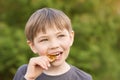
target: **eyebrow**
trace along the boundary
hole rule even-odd
[[[59,31],[60,32],[55,33],[58,34],[63,33]]]
[[[39,36],[38,39],[46,38],[48,36]]]

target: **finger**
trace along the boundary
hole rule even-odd
[[[47,58],[46,63],[49,68],[51,66],[50,61],[50,60],[46,55],[46,60]]]
[[[50,64],[48,58],[44,56],[45,57],[41,57],[37,59],[38,61],[37,60],[38,66],[39,64],[42,68],[47,69],[48,69],[49,66],[50,68]]]
[[[44,69],[47,69],[46,66],[45,62],[44,62],[42,57],[34,57],[36,58],[31,58],[29,64],[30,65],[37,68],[38,66]]]

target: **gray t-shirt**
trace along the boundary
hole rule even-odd
[[[38,76],[36,80],[92,80],[92,79],[91,75],[79,69],[74,66],[71,66],[70,70],[69,71],[65,73],[60,75],[54,76],[47,75],[43,73],[39,76]],[[16,73],[13,80],[25,80],[24,77],[25,74],[27,69],[27,65],[24,65],[20,67]]]

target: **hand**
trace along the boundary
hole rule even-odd
[[[46,56],[41,56],[39,57],[35,57],[30,59],[28,66],[27,71],[25,75],[25,78],[28,80],[34,80],[44,71],[42,70],[47,70],[48,68],[49,66],[50,68],[50,59]]]

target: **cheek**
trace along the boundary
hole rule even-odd
[[[64,47],[64,49],[69,49],[70,48],[70,44],[71,44],[70,40],[65,40],[67,41],[63,41],[62,44]]]
[[[46,55],[46,51],[47,51],[45,46],[36,46],[37,51],[38,55],[42,56],[40,55]]]
[[[66,60],[69,54],[69,51],[71,46],[70,45],[70,41],[64,41],[62,47],[63,45],[64,51],[64,55],[63,53],[64,56],[65,61]]]

